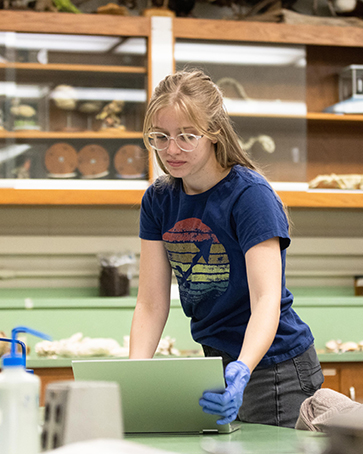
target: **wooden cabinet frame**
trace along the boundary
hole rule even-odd
[[[325,388],[329,388],[341,393],[363,404],[363,364],[360,362],[329,362],[327,363],[321,363],[325,379],[323,386]]]
[[[308,158],[314,155],[321,139],[317,131],[331,130],[335,124],[353,131],[353,136],[358,135],[363,121],[363,115],[348,115],[340,116],[322,113],[321,109],[336,101],[337,85],[331,76],[338,69],[345,66],[354,53],[363,64],[363,29],[358,27],[341,27],[264,23],[232,21],[186,18],[173,18],[172,23],[173,38],[209,40],[257,42],[307,45],[307,52]],[[0,17],[0,31],[102,35],[125,36],[142,36],[148,38],[149,47],[147,71],[148,75],[148,92],[152,92],[152,59],[151,45],[152,37],[152,18],[144,17],[121,17],[109,15],[29,12],[17,11],[2,11]],[[143,190],[104,190],[100,191],[78,190],[62,190],[48,191],[32,189],[22,189],[2,188],[0,192],[0,204],[93,205],[138,205],[141,201]],[[291,207],[302,207],[363,208],[363,192],[332,192],[319,190],[320,191],[278,191],[285,204]],[[340,49],[338,60],[333,52]]]

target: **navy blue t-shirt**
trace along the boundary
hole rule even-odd
[[[264,178],[256,172],[236,165],[225,178],[212,188],[202,194],[188,195],[183,191],[181,180],[176,180],[175,184],[154,184],[147,189],[142,200],[140,223],[140,239],[163,241],[172,267],[178,282],[181,304],[186,315],[191,318],[191,333],[196,342],[224,351],[236,360],[240,352],[247,324],[251,315],[249,292],[246,273],[245,254],[252,247],[273,237],[279,237],[282,262],[281,305],[281,316],[275,340],[259,365],[267,366],[287,360],[304,352],[313,342],[313,336],[308,326],[303,322],[292,308],[293,296],[285,285],[285,272],[286,250],[290,243],[287,220],[281,201]]]

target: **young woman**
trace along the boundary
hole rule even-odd
[[[154,355],[169,313],[172,270],[177,278],[181,303],[186,316],[191,318],[191,332],[195,341],[201,344],[206,356],[222,356],[225,368],[226,391],[222,394],[205,392],[199,402],[205,412],[221,416],[217,423],[225,424],[239,417],[242,421],[294,427],[301,403],[321,386],[323,377],[309,328],[292,309],[293,297],[285,285],[285,263],[286,249],[290,243],[288,222],[282,202],[241,147],[224,107],[222,93],[209,77],[200,71],[183,71],[166,77],[157,87],[148,106],[144,124],[145,143],[148,149],[154,151],[159,164],[166,174],[150,186],[143,197],[140,222],[141,249],[139,291],[131,329],[130,358],[150,358]]]

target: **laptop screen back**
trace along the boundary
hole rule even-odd
[[[118,360],[74,360],[72,364],[75,380],[96,380],[117,382],[120,386],[122,410],[125,433],[206,433],[215,431],[230,432],[228,427],[215,424],[218,416],[205,414],[199,404],[199,400],[205,390],[214,390],[218,392],[224,390],[224,379],[222,362],[221,358],[153,358],[155,359],[137,360],[122,359]]]

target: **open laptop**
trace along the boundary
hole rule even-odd
[[[141,360],[121,359],[73,360],[72,365],[75,380],[113,381],[118,383],[120,387],[123,420],[125,433],[200,433],[204,434],[219,433],[229,433],[239,428],[240,424],[236,423],[223,425],[216,424],[218,416],[204,413],[198,401],[206,389],[220,392],[225,390],[222,358],[218,357],[206,358],[171,358],[167,357]]]

